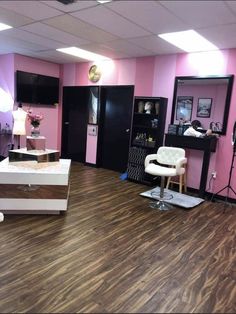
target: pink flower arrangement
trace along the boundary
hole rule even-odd
[[[28,111],[28,120],[31,124],[34,127],[38,127],[40,124],[41,120],[43,120],[43,118],[44,118],[42,114],[34,114],[30,111]]]

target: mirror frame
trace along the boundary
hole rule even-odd
[[[229,112],[231,99],[233,84],[234,79],[234,75],[226,75],[224,76],[177,76],[175,77],[174,90],[172,106],[171,120],[171,124],[173,124],[175,119],[174,120],[175,114],[175,110],[177,98],[177,94],[178,84],[179,80],[195,80],[218,79],[227,79],[228,81],[227,91],[225,103],[224,113],[222,125],[222,130],[220,131],[214,132],[224,136],[226,134],[228,119]]]

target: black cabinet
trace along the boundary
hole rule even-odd
[[[131,134],[131,144],[129,152],[128,169],[127,167],[128,178],[132,180],[147,184],[152,183],[153,177],[145,173],[144,168],[144,162],[146,155],[157,152],[158,147],[163,146],[164,133],[165,129],[165,125],[167,106],[168,99],[163,97],[135,97],[134,102],[132,125]]]
[[[89,119],[89,109],[91,106],[91,92],[94,91],[98,94],[98,87],[80,86],[67,86],[63,88],[63,103],[62,144],[62,158],[69,158],[74,161],[83,162],[84,164],[86,157],[87,128],[87,126]]]

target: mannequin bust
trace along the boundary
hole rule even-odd
[[[27,111],[26,113],[22,108],[22,104],[20,103],[19,102],[18,109],[12,112],[14,121],[13,130],[13,134],[16,135],[25,135],[26,133],[25,123],[27,115]]]
[[[146,114],[151,114],[151,111],[153,107],[153,103],[151,102],[146,102],[144,108]]]

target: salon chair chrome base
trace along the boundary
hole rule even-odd
[[[172,210],[174,207],[171,205],[167,203],[162,200],[161,200],[157,202],[151,202],[150,201],[149,206],[154,209],[159,209],[161,211],[165,211]]]

